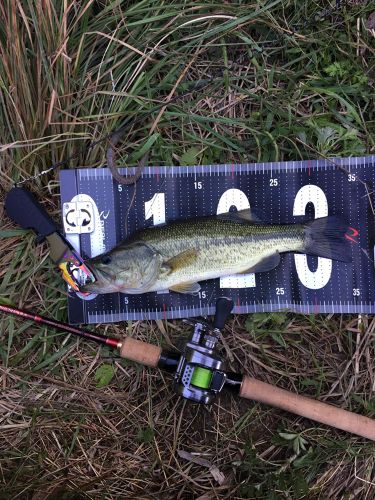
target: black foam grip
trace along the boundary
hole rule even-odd
[[[5,209],[7,214],[12,220],[25,229],[33,229],[37,234],[40,239],[57,231],[58,229],[52,218],[47,213],[30,192],[24,188],[14,187],[8,193],[5,200]]]
[[[216,304],[216,308],[215,315],[213,323],[214,328],[216,328],[220,330],[224,327],[227,320],[234,306],[234,301],[226,297],[222,297],[217,300]]]

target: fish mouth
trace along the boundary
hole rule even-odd
[[[115,278],[105,271],[97,268],[93,269],[95,270],[90,269],[95,279],[95,280],[91,282],[87,282],[82,286],[80,288],[80,292],[85,293],[109,293],[104,291],[108,289],[112,289],[113,287],[112,283]]]

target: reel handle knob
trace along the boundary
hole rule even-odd
[[[216,309],[213,324],[214,329],[222,330],[234,306],[234,301],[226,297],[222,297],[217,300],[216,305]]]

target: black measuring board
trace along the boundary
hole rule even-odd
[[[351,226],[346,236],[351,243],[352,263],[345,263],[291,253],[282,254],[280,265],[272,271],[255,275],[237,276],[201,282],[201,292],[196,296],[164,292],[136,295],[116,294],[93,295],[84,300],[73,293],[69,293],[69,319],[71,323],[98,323],[137,319],[177,318],[212,314],[217,297],[226,295],[235,301],[234,313],[244,313],[289,310],[307,313],[333,312],[344,313],[375,313],[375,287],[374,248],[375,222],[374,212],[375,156],[353,158],[248,164],[234,164],[181,167],[174,166],[147,167],[135,186],[118,185],[107,168],[67,170],[61,171],[61,199],[64,206],[64,225],[67,237],[84,257],[94,256],[109,250],[136,230],[147,226],[172,220],[211,215],[237,209],[253,208],[259,211],[268,223],[298,223],[314,218],[338,214]],[[90,208],[90,215],[81,215],[82,204]],[[119,169],[122,174],[132,175],[135,169]]]

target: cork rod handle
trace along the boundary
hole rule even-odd
[[[240,391],[240,396],[244,398],[250,399],[276,407],[316,421],[375,441],[375,421],[367,417],[350,412],[288,391],[249,377],[245,376],[242,383]]]
[[[120,350],[120,355],[124,358],[141,364],[146,366],[153,367],[157,367],[160,357],[162,351],[160,347],[137,340],[130,337],[126,337],[122,343]]]

